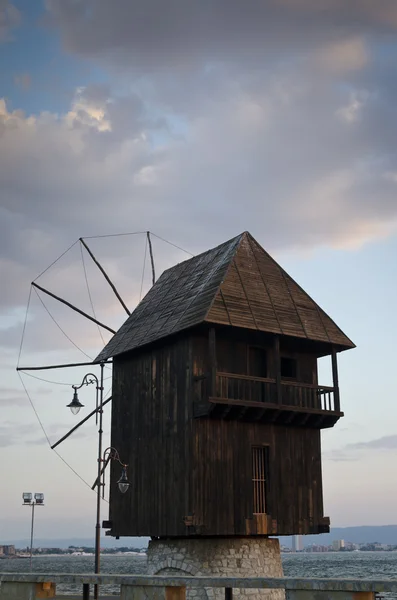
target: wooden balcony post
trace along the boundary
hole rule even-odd
[[[338,376],[337,357],[336,350],[334,346],[332,348],[332,355],[331,353],[332,364],[333,384],[334,390],[334,410],[340,413],[340,406],[339,385]]]
[[[282,403],[282,394],[281,375],[281,371],[280,348],[280,339],[278,335],[275,335],[274,342],[274,364],[275,372],[276,388],[277,402],[280,406]]]
[[[216,386],[216,374],[217,370],[216,351],[216,334],[214,328],[210,328],[209,333],[209,345],[210,379],[210,397],[216,397],[217,393]]]

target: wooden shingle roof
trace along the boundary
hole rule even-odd
[[[249,233],[245,232],[217,247],[181,263],[165,271],[134,311],[97,357],[96,362],[124,353],[204,322],[246,328],[333,344],[343,349],[355,347],[353,343],[332,320],[256,241]]]

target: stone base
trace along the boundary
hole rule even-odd
[[[258,538],[220,538],[208,538],[156,540],[150,541],[148,551],[148,575],[171,575],[257,577],[283,577],[283,573],[279,543],[278,539]],[[233,595],[241,597],[248,596],[250,600],[285,600],[285,590],[233,589]],[[190,600],[224,600],[224,589],[220,588],[189,588],[186,597]]]

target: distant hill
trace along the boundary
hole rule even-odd
[[[356,544],[365,543],[378,542],[384,544],[397,544],[397,525],[386,525],[384,526],[361,526],[341,528],[331,528],[330,534],[310,535],[306,535],[302,537],[304,546],[308,546],[312,544],[323,545],[330,545],[335,540],[342,539]],[[279,538],[281,544],[291,547],[291,537],[283,537]]]
[[[335,540],[341,539],[355,543],[365,543],[378,542],[384,544],[397,544],[397,525],[388,525],[384,526],[363,526],[340,528],[332,528],[330,534],[311,535],[303,536],[304,547],[312,544],[325,545],[330,545]],[[62,538],[48,539],[38,538],[34,540],[34,547],[53,547],[66,548],[72,545],[79,547],[94,547],[94,538]],[[108,548],[127,547],[146,548],[150,539],[146,537],[128,537],[117,540],[112,537],[101,536],[101,547]],[[26,539],[14,540],[10,539],[6,540],[0,539],[0,544],[13,544],[19,548],[27,547],[31,541],[27,538]],[[279,538],[281,544],[291,547],[292,541],[291,537],[283,536]]]

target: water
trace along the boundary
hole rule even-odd
[[[391,579],[397,578],[397,552],[351,552],[345,553],[288,554],[282,556],[285,576],[298,577],[356,578]],[[40,573],[94,573],[94,556],[63,556],[45,557],[33,556],[33,572]],[[117,556],[104,554],[101,558],[101,568],[102,574],[146,574],[146,556],[126,555]],[[27,572],[29,568],[29,559],[1,559],[0,564],[0,572]],[[60,585],[56,587],[59,594],[74,593],[81,593],[81,586]],[[117,587],[103,586],[102,593],[118,593]],[[382,594],[390,600],[397,598],[390,594]]]

